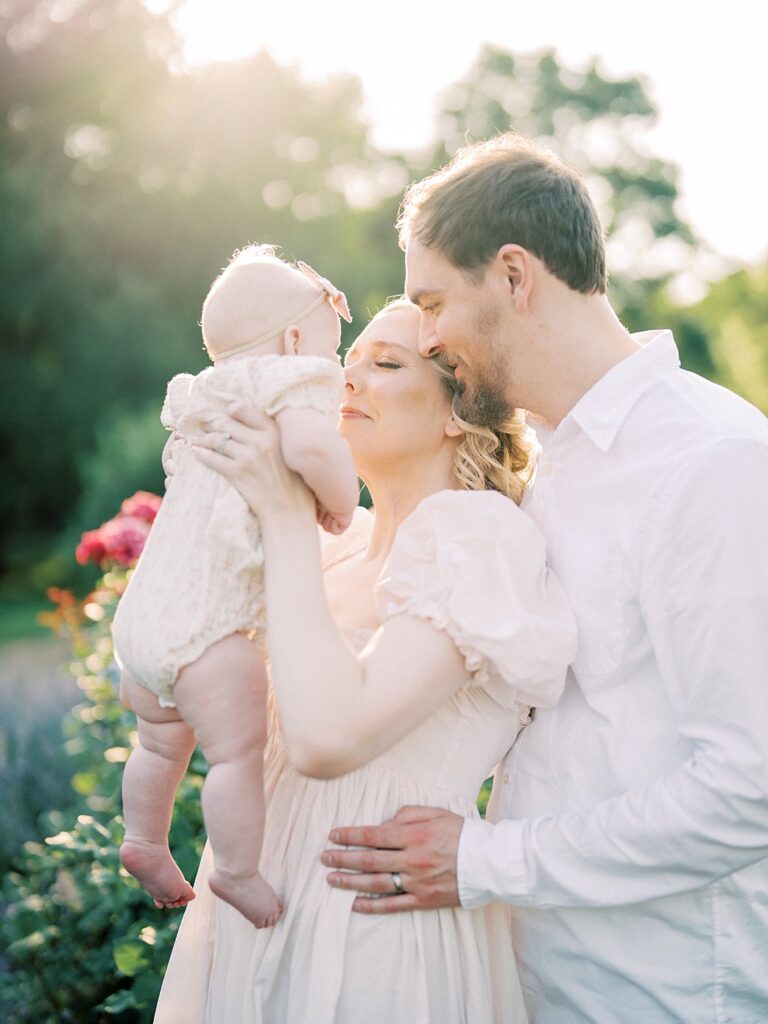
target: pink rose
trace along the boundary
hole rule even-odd
[[[150,492],[142,491],[137,491],[133,496],[124,500],[121,506],[121,514],[125,516],[134,516],[151,524],[155,518],[162,502],[162,498]]]
[[[105,548],[105,557],[119,564],[127,567],[133,564],[139,557],[144,547],[150,528],[150,523],[136,515],[125,515],[121,514],[103,524],[99,532]]]
[[[75,552],[76,561],[80,564],[84,565],[90,562],[98,564],[106,557],[106,548],[100,530],[92,530],[83,533]]]

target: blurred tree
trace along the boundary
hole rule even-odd
[[[512,126],[548,142],[584,172],[608,230],[613,298],[634,330],[655,325],[656,314],[670,308],[662,286],[689,263],[696,239],[676,212],[676,169],[647,155],[641,135],[655,114],[642,80],[610,81],[593,65],[582,72],[565,68],[551,52],[525,56],[486,47],[466,77],[447,92],[438,126],[441,141],[420,157],[380,153],[371,144],[361,110],[361,84],[347,74],[309,85],[264,52],[235,63],[185,68],[168,12],[152,12],[139,0],[6,0],[0,6],[0,343],[4,393],[0,411],[0,474],[12,484],[0,490],[0,574],[62,530],[80,509],[96,507],[100,479],[109,495],[118,489],[123,460],[135,476],[124,487],[157,486],[157,478],[138,479],[159,456],[162,434],[151,429],[152,406],[159,410],[166,380],[181,369],[196,372],[206,364],[197,323],[205,291],[234,249],[248,242],[276,242],[288,258],[303,257],[346,289],[357,322],[343,334],[348,343],[363,320],[402,287],[403,269],[392,226],[403,187],[445,160],[466,138],[486,136]],[[696,319],[681,334],[685,364],[709,374],[726,365],[710,353],[708,328]],[[106,450],[123,452],[108,474],[101,456]]]
[[[768,414],[768,263],[759,266],[737,270],[711,285],[704,297],[695,303],[679,305],[672,302],[662,287],[652,291],[642,307],[625,310],[624,321],[633,330],[664,326],[672,328],[680,349],[682,366],[728,387]]]
[[[367,169],[369,203],[378,201],[377,163],[390,165],[366,144],[367,127],[360,117],[360,82],[346,75],[309,87],[265,53],[237,63],[192,70],[182,67],[178,43],[166,14],[151,13],[139,0],[62,0],[58,3],[9,0],[0,9],[0,198],[3,212],[0,252],[0,354],[6,398],[0,410],[0,472],[14,483],[0,494],[0,571],[8,569],[39,533],[46,537],[64,526],[93,477],[86,464],[96,449],[98,431],[112,418],[134,414],[154,400],[159,414],[166,380],[178,370],[199,370],[206,364],[197,324],[205,290],[236,247],[255,240],[279,243],[286,255],[304,258],[344,284],[353,305],[370,294],[379,269],[358,259],[365,237],[347,200],[362,167]],[[392,264],[401,261],[390,229]],[[147,464],[160,453],[160,434],[155,453],[146,448]]]
[[[169,75],[165,58],[175,39],[167,25],[138,2],[77,2],[50,4],[11,0],[0,9],[0,103],[0,204],[3,210],[3,242],[0,248],[0,323],[5,399],[0,408],[0,465],[13,483],[0,497],[0,561],[4,569],[34,533],[48,534],[63,525],[79,494],[77,456],[93,444],[96,423],[111,407],[130,407],[132,395],[162,387],[167,361],[155,340],[161,337],[175,362],[185,350],[183,326],[165,305],[157,281],[121,260],[116,250],[96,244],[94,227],[110,220],[106,212],[120,208],[134,184],[130,118],[150,102]],[[120,237],[118,218],[111,216],[110,235]]]
[[[707,296],[697,307],[697,314],[713,333],[713,351],[718,380],[739,393],[768,414],[768,261],[761,266],[738,271],[714,285]]]
[[[705,337],[710,362],[701,372],[738,393],[768,414],[768,262],[758,267],[736,271],[714,284],[703,300],[692,306],[670,310],[669,320],[676,333],[692,338]]]

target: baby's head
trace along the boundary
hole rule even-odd
[[[271,354],[317,355],[334,360],[340,339],[340,315],[351,321],[344,295],[300,261],[295,268],[278,258],[272,245],[249,246],[235,253],[227,267],[212,285],[203,305],[201,324],[205,346],[211,358],[217,363],[237,357]]]

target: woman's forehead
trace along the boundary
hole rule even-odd
[[[418,311],[407,309],[396,309],[376,316],[361,333],[349,349],[348,354],[376,346],[395,345],[413,353],[418,353]]]

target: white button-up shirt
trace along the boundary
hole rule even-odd
[[[768,422],[757,410],[726,390],[681,369],[672,335],[639,336],[645,347],[613,367],[543,442],[543,458],[527,509],[546,535],[553,567],[571,600],[579,626],[579,649],[558,707],[537,711],[497,774],[488,822],[466,822],[459,849],[459,893],[468,908],[497,898],[514,905],[513,937],[531,1022],[540,1024],[764,1024],[768,1019]]]

